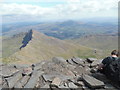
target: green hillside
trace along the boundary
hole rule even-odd
[[[8,57],[14,53],[20,50],[19,49],[19,48],[22,44],[23,37],[25,36],[25,33],[21,33],[14,35],[11,37],[3,37],[2,40],[2,51],[1,49],[2,53],[2,57],[5,58],[3,57]]]
[[[118,49],[118,36],[110,35],[88,35],[90,36],[85,36],[80,38],[69,40],[65,40],[71,42],[72,43],[81,45],[92,48],[101,50],[105,53],[103,54],[109,54],[112,50],[117,49]]]
[[[17,37],[19,38],[14,37],[7,39],[9,40],[9,42],[6,42],[8,44],[3,43],[7,46],[3,48],[9,47],[10,48],[4,49],[4,54],[6,54],[6,52],[8,56],[9,55],[12,54],[12,55],[8,58],[3,58],[3,61],[6,63],[14,62],[15,63],[28,63],[39,62],[41,60],[48,60],[52,58],[53,57],[57,56],[61,56],[67,59],[73,56],[76,56],[84,58],[89,57],[96,57],[98,58],[102,55],[96,54],[95,55],[94,50],[84,46],[72,44],[64,41],[62,40],[61,40],[48,36],[45,35],[36,31],[32,31],[32,38],[27,44],[25,47],[21,48],[21,50],[19,49],[22,45],[22,41],[21,41],[25,35],[23,34],[19,36]],[[13,40],[10,40],[8,39],[12,39]],[[7,52],[10,52],[11,53],[9,53]],[[13,55],[12,53],[13,53],[14,53]]]

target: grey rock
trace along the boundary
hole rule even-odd
[[[66,60],[68,63],[74,65],[75,63],[70,59]]]
[[[31,77],[28,82],[24,87],[25,88],[34,88],[37,83],[37,82],[39,78],[43,73],[42,71],[34,71]]]
[[[68,85],[69,88],[77,88],[79,87],[72,82],[71,81]]]
[[[91,62],[98,60],[95,58],[88,58],[86,59],[88,63],[93,63]]]
[[[47,84],[42,87],[39,88],[50,88],[49,84]]]
[[[53,85],[59,86],[61,82],[61,79],[59,77],[55,77],[52,82],[52,84],[55,84]]]
[[[0,76],[3,76],[1,77],[7,78],[12,76],[19,72],[19,70],[13,67],[5,66],[3,66],[1,71],[0,72]]]
[[[85,68],[81,66],[79,66],[75,68],[76,73],[77,75],[81,75],[85,73]]]
[[[31,76],[25,76],[15,84],[14,88],[23,88],[28,81],[30,77]]]
[[[95,78],[88,75],[83,75],[83,80],[86,85],[91,88],[104,88],[105,84],[101,81]]]
[[[75,82],[76,85],[80,87],[83,87],[85,84],[81,81],[77,81],[79,82]]]
[[[16,83],[22,78],[22,76],[21,72],[20,72],[16,74],[12,77],[6,79],[8,84],[9,88],[13,88]]]
[[[41,61],[40,63],[36,63],[34,69],[34,70],[38,70],[42,69],[42,67],[45,63],[45,61]]]
[[[42,75],[43,79],[47,82],[48,80],[48,82],[52,82],[55,77],[55,75]]]
[[[99,65],[101,61],[99,60],[94,60],[92,64],[90,65],[93,67],[95,67]]]
[[[72,61],[75,63],[84,67],[84,63],[85,64],[83,60],[84,59],[76,58],[72,58]]]

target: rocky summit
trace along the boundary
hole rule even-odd
[[[75,57],[71,58],[67,60],[61,57],[53,57],[52,60],[48,60],[42,61],[38,63],[35,63],[29,66],[24,64],[20,65],[16,64],[16,65],[11,64],[7,65],[3,64],[0,65],[0,78],[1,76],[0,83],[0,88],[3,89],[9,88],[13,89],[18,88],[29,88],[33,89],[38,88],[47,88],[52,90],[55,89],[64,89],[62,88],[71,89],[79,89],[77,88],[84,90],[99,90],[97,89],[103,90],[107,90],[105,89],[111,90],[115,90],[119,89],[119,87],[109,80],[102,74],[96,71],[96,67],[100,62],[101,61],[93,58],[91,58],[83,59]]]

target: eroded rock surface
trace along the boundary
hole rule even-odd
[[[95,71],[96,70],[96,66],[101,62],[98,60],[93,58],[89,58],[85,60],[83,59],[74,57],[70,59],[66,60],[61,57],[54,57],[53,59],[48,61],[44,61],[30,65],[31,66],[21,65],[0,65],[0,78],[1,76],[0,83],[0,88],[12,88],[10,89],[19,88],[43,88],[54,89],[58,89],[65,88],[70,90],[72,88],[76,89],[77,88],[84,89],[82,90],[97,89],[103,89],[101,90],[110,89],[117,89],[120,87],[117,87],[110,83],[110,80],[109,80],[102,74]]]

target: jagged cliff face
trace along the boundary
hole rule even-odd
[[[14,63],[32,63],[37,62],[43,60],[49,60],[53,57],[57,56],[61,56],[67,59],[73,56],[85,56],[87,57],[94,56],[94,53],[92,49],[88,48],[83,46],[77,45],[72,44],[59,39],[48,36],[45,35],[41,33],[34,30],[30,30],[24,37],[22,41],[22,45],[19,47],[19,51],[18,51],[9,57],[9,61],[13,62],[14,60]]]
[[[33,32],[34,31],[30,30],[23,39],[22,44],[23,44],[20,48],[20,49],[26,47],[30,40],[31,42],[32,38]]]

